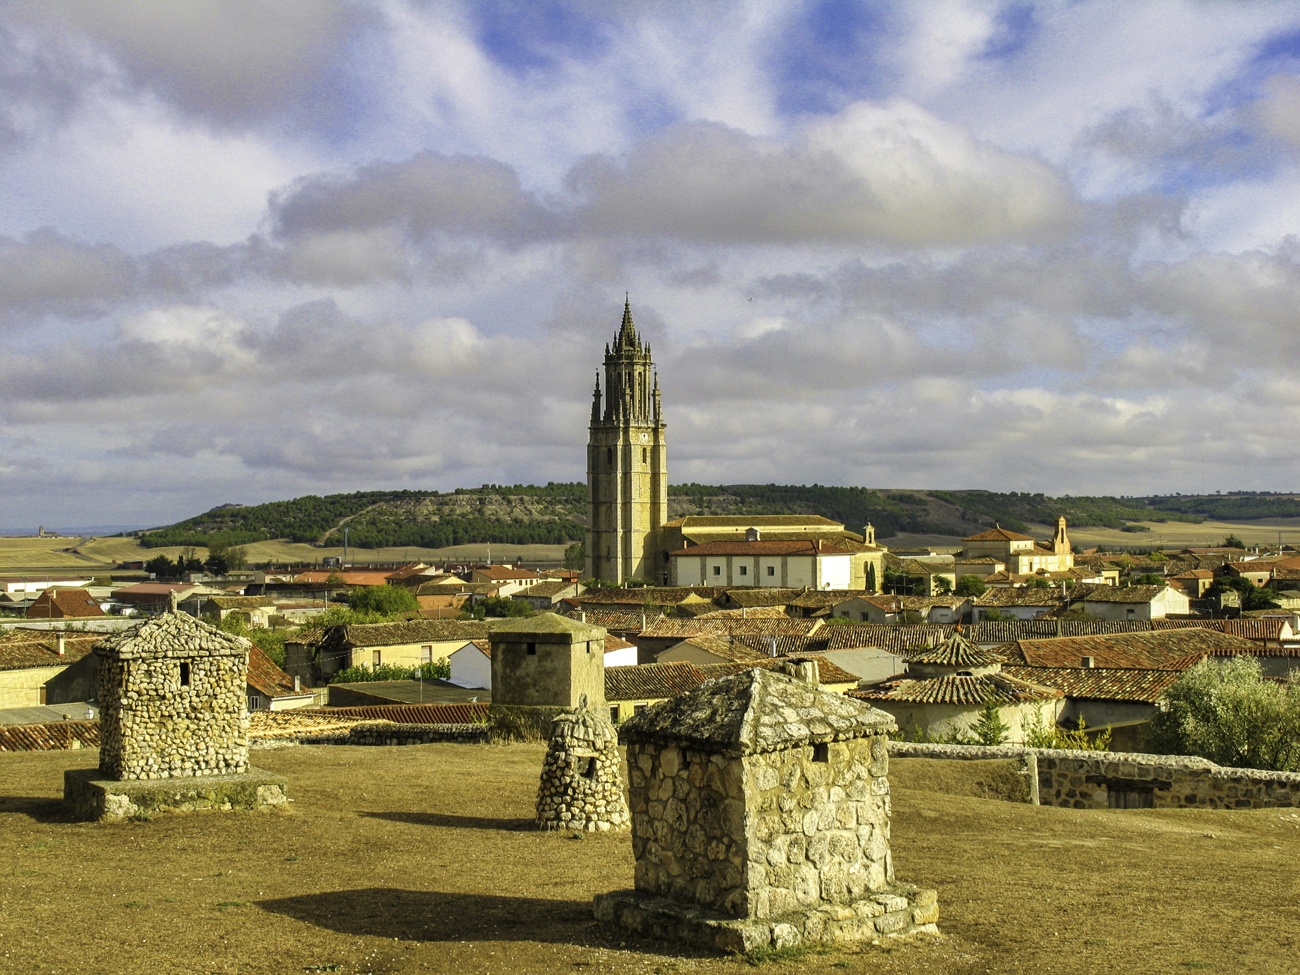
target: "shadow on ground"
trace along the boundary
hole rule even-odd
[[[538,828],[532,818],[499,818],[463,816],[435,813],[407,812],[361,812],[360,816],[415,825],[471,829],[510,831],[532,831]]]
[[[75,819],[61,798],[22,796],[0,796],[0,814],[13,813],[26,816],[38,822],[46,823],[69,822]]]
[[[595,924],[590,901],[548,900],[524,897],[379,888],[362,888],[256,901],[259,908],[342,934],[428,942],[463,941],[507,941],[566,944],[582,947],[623,944],[631,940],[624,932],[607,931]],[[637,943],[643,951],[681,955],[682,948],[653,942]]]

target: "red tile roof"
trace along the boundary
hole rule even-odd
[[[1007,665],[1002,671],[1009,676],[1035,684],[1060,689],[1068,698],[1084,700],[1101,700],[1154,703],[1183,675],[1179,671],[1165,670],[1102,668],[1051,668]]]
[[[1183,670],[1195,663],[1203,655],[1257,655],[1258,645],[1246,640],[1205,628],[1191,627],[1157,631],[1091,636],[1019,640],[999,648],[1009,662],[1044,667],[1079,668],[1083,657],[1092,657],[1096,666],[1103,668],[1171,670]]]
[[[0,752],[63,750],[78,747],[97,748],[100,743],[100,724],[98,720],[86,721],[82,720],[20,725],[0,725]]]
[[[686,662],[669,662],[610,668],[605,671],[605,698],[610,702],[666,699],[694,689],[704,682],[706,677],[697,666]]]
[[[967,707],[979,707],[991,702],[998,704],[1008,704],[1062,697],[1060,690],[1038,686],[999,673],[979,676],[965,676],[947,675],[928,679],[898,678],[865,688],[861,688],[848,692],[849,696],[869,701],[884,701],[926,704],[943,704]]]
[[[280,668],[257,646],[253,645],[249,652],[247,679],[247,684],[255,690],[269,698],[275,698],[303,692],[295,692],[292,679]]]
[[[731,540],[707,542],[668,553],[670,557],[722,556],[786,556],[845,555],[876,550],[872,547],[848,539],[819,537],[810,539],[766,540]]]
[[[968,542],[975,541],[1034,541],[1033,537],[1004,529],[998,527],[965,538],[962,540]]]
[[[44,590],[27,609],[25,614],[27,618],[69,617],[73,618],[100,617],[105,615],[99,604],[85,589],[59,588]]]

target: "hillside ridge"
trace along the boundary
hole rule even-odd
[[[370,491],[298,498],[255,505],[226,503],[172,525],[137,533],[144,547],[234,545],[280,538],[319,546],[347,544],[359,549],[395,546],[436,548],[473,543],[563,544],[581,540],[586,524],[586,486],[579,482],[538,485],[487,485],[450,491]],[[1041,493],[970,490],[883,489],[819,485],[706,485],[690,483],[669,487],[669,515],[819,514],[841,521],[855,532],[870,522],[881,541],[902,533],[965,537],[996,525],[1025,533],[1065,516],[1071,526],[1141,529],[1134,523],[1300,517],[1300,495],[1240,492],[1207,496],[1121,497],[1051,497]]]

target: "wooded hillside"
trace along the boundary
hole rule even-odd
[[[544,485],[487,485],[448,492],[376,491],[300,498],[257,505],[223,505],[177,524],[141,533],[140,541],[145,547],[231,545],[280,538],[316,545],[340,545],[346,528],[348,544],[357,548],[404,546],[437,548],[467,543],[560,544],[581,540],[586,523],[586,485],[575,482]],[[1064,515],[1072,526],[1122,528],[1131,522],[1198,521],[1208,518],[1243,520],[1300,516],[1300,498],[1294,495],[1245,493],[1205,496],[1134,497],[1050,497],[1040,493],[966,490],[909,490],[813,485],[706,485],[690,483],[669,488],[670,518],[702,514],[819,514],[840,521],[856,532],[870,521],[882,541],[901,533],[966,536],[995,525],[1028,533],[1032,526],[1052,525]]]

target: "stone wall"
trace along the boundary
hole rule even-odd
[[[248,768],[248,722],[246,710],[246,656],[232,656],[224,643],[213,652],[202,646],[190,647],[184,660],[165,655],[123,659],[110,655],[101,659],[97,681],[97,696],[102,705],[100,770],[111,779],[160,779],[184,776],[244,773]]]
[[[489,728],[485,725],[471,724],[413,725],[383,722],[367,722],[351,728],[346,738],[340,738],[338,743],[352,745],[408,745],[450,742],[485,744],[489,737]]]
[[[1300,807],[1300,774],[1221,767],[1199,757],[1022,748],[1010,746],[970,746],[891,742],[890,751],[894,756],[957,759],[1005,759],[1023,763],[1032,771],[1031,802],[1070,808],[1201,808],[1214,809]]]
[[[881,735],[736,757],[710,755],[674,747],[660,749],[658,766],[644,746],[629,745],[628,758],[633,817],[647,817],[647,824],[634,830],[636,890],[694,901],[735,917],[767,918],[826,905],[846,905],[888,888],[894,881],[889,845],[889,795],[886,738]]]

